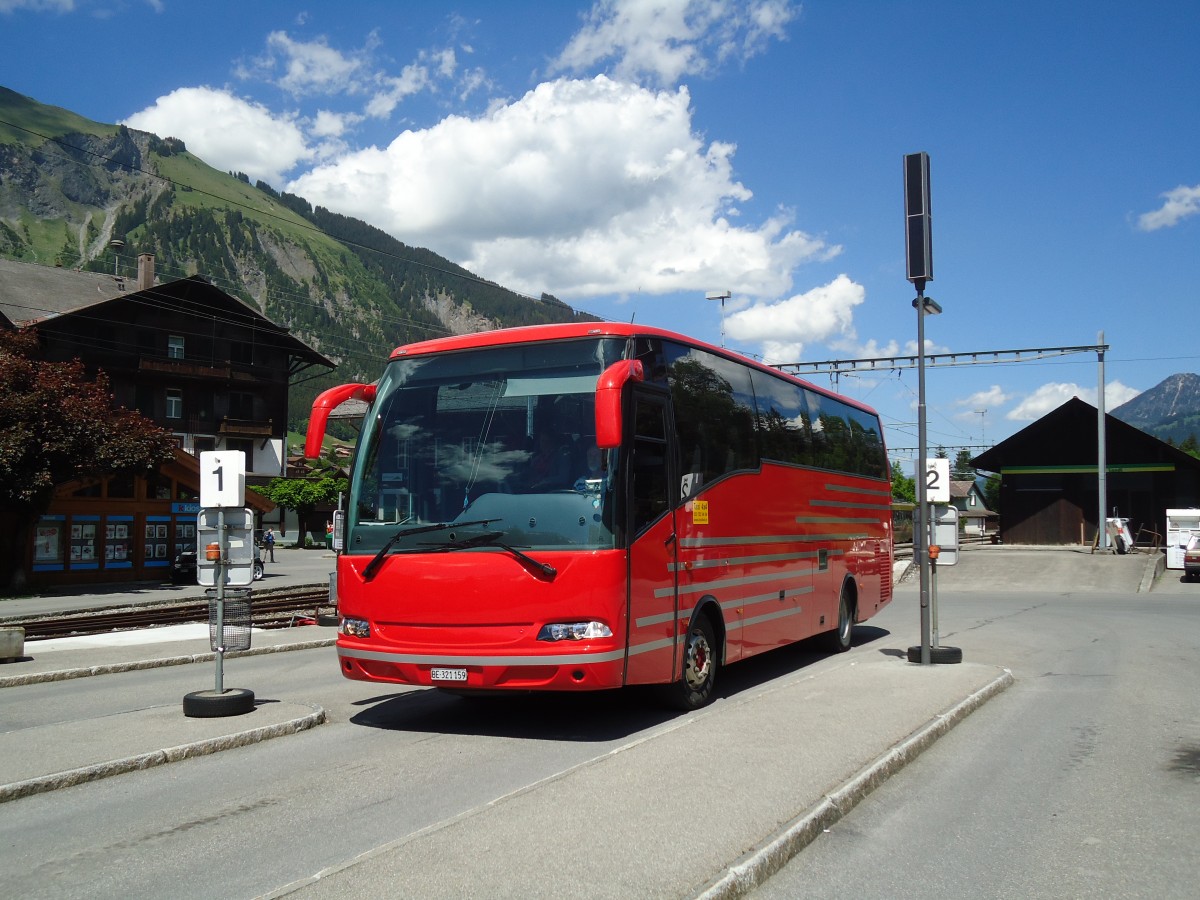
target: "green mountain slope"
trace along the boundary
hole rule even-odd
[[[449,334],[515,325],[590,319],[546,294],[538,301],[487,282],[431,251],[408,246],[364,222],[331,212],[237,173],[220,173],[189,152],[180,140],[91,121],[0,87],[0,256],[37,263],[134,274],[138,254],[154,253],[156,272],[164,281],[202,273],[225,291],[261,309],[265,315],[340,364],[337,373],[300,382],[293,389],[288,425],[301,428],[316,393],[332,383],[376,378],[383,362],[395,345]]]

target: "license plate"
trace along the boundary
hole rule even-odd
[[[431,680],[438,681],[448,681],[463,682],[467,681],[467,670],[464,668],[432,668],[430,674]]]

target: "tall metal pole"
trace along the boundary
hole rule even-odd
[[[215,667],[215,691],[217,695],[223,694],[223,659],[225,647],[224,634],[224,604],[228,541],[226,531],[225,508],[220,508],[218,514],[218,538],[219,556],[215,569],[216,591],[216,621],[217,641]]]
[[[925,306],[923,294],[923,283],[917,283],[918,294],[913,304],[917,312],[918,366],[918,455],[916,467],[917,509],[917,520],[914,524],[914,551],[918,559],[920,587],[921,665],[931,664],[930,642],[931,636],[930,595],[930,569],[927,542],[928,529],[927,482],[925,469],[927,452],[925,376],[924,367],[924,330]]]
[[[1098,547],[1103,550],[1108,548],[1108,538],[1106,526],[1107,513],[1106,478],[1106,431],[1104,353],[1104,334],[1101,330],[1098,337],[1098,379],[1097,412],[1098,486],[1098,522],[1099,534]]]

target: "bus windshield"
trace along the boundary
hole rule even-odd
[[[523,549],[608,549],[614,547],[612,478],[617,454],[595,446],[595,394],[598,375],[625,352],[623,339],[595,338],[551,343],[520,344],[393,359],[385,371],[361,439],[347,519],[347,551],[354,553],[377,552],[390,543],[389,552],[443,551],[500,542]],[[445,523],[448,529],[423,527]]]

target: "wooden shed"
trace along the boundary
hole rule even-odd
[[[1074,398],[972,460],[975,468],[1000,474],[1000,538],[1006,543],[1043,545],[1091,543],[1096,537],[1099,499],[1097,408],[1079,399]],[[1152,539],[1152,534],[1166,535],[1165,509],[1200,505],[1200,460],[1112,416],[1105,415],[1107,516],[1128,517],[1130,529],[1140,544]]]

